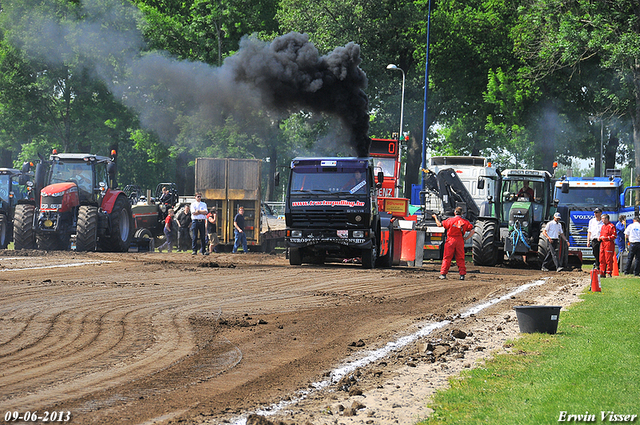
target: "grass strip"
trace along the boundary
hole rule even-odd
[[[640,279],[627,276],[602,279],[602,292],[580,294],[583,300],[560,312],[558,334],[525,334],[513,342],[512,353],[494,356],[483,365],[450,380],[450,388],[436,393],[429,405],[435,412],[421,424],[548,424],[562,422],[576,422],[605,423],[612,422],[609,412],[618,415],[638,415],[632,423],[640,423],[640,329]],[[582,419],[568,415],[586,415]]]

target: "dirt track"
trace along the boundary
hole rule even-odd
[[[217,423],[236,420],[262,407],[289,400],[311,384],[327,380],[328,373],[356,353],[381,347],[434,321],[455,317],[466,308],[502,296],[518,286],[546,276],[552,276],[543,284],[487,309],[481,315],[532,302],[536,297],[585,279],[582,272],[544,274],[538,270],[469,267],[467,280],[438,280],[439,263],[428,263],[420,269],[401,267],[384,270],[365,270],[354,264],[290,267],[284,256],[219,254],[206,257],[183,253],[163,254],[89,254],[0,251],[0,405],[3,411],[71,411],[72,424]],[[295,423],[315,423],[313,411],[291,419]],[[394,361],[381,362],[388,368],[399,361],[397,352]],[[384,423],[383,419],[370,414],[372,423]],[[374,387],[384,388],[380,381]]]

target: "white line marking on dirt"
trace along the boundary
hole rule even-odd
[[[313,390],[302,390],[298,392],[299,397],[289,400],[280,402],[274,405],[255,411],[257,415],[270,416],[275,414],[287,407],[293,405],[309,396],[313,391],[317,391],[327,387],[333,383],[337,382],[345,376],[353,372],[359,367],[363,367],[385,357],[391,352],[402,348],[419,338],[427,335],[435,330],[444,327],[452,322],[449,320],[443,320],[426,326],[414,333],[400,338],[393,342],[389,342],[383,347],[379,349],[371,351],[364,351],[365,356],[346,365],[334,369],[330,374],[330,379],[320,382],[312,383]],[[544,284],[549,278],[544,278],[520,286],[508,293],[502,296],[470,308],[460,314],[460,318],[466,318],[502,301],[509,299],[513,296],[536,286]],[[232,419],[232,425],[246,425],[247,417],[241,417]]]
[[[69,263],[57,265],[39,266],[30,267],[24,268],[4,268],[0,269],[0,272],[13,271],[20,271],[42,269],[58,268],[69,267],[73,267],[89,265],[102,264],[107,263],[111,263],[114,261],[100,260],[93,261],[74,263]]]

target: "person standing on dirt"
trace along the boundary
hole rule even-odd
[[[178,235],[177,243],[179,251],[187,251],[191,244],[191,239],[189,235],[189,231],[192,221],[190,207],[190,205],[186,204],[183,209],[176,217],[176,222],[178,226]]]
[[[237,250],[240,244],[242,243],[243,253],[247,253],[248,249],[246,235],[244,231],[245,226],[244,215],[244,210],[243,206],[239,206],[238,212],[234,218],[234,244],[232,252],[237,254]]]
[[[595,208],[594,213],[594,218],[590,219],[588,226],[587,241],[587,247],[591,246],[593,255],[595,259],[593,269],[600,269],[600,242],[599,238],[601,229],[603,225],[602,218],[602,210],[599,208]]]
[[[626,248],[625,238],[626,220],[626,215],[620,215],[618,221],[615,225],[617,232],[616,244],[618,248],[619,253],[625,252]]]
[[[603,225],[600,232],[600,273],[601,277],[612,277],[615,248],[614,242],[617,236],[617,232],[614,224],[610,222],[609,215],[604,213],[602,216]]]
[[[165,247],[170,254],[172,251],[173,245],[174,225],[174,212],[173,208],[169,208],[167,212],[167,216],[164,221],[164,225],[163,232],[165,236],[165,243],[158,247],[158,251],[161,252]]]
[[[553,220],[547,223],[543,230],[543,236],[549,241],[549,248],[543,261],[542,267],[542,271],[548,271],[552,263],[554,264],[557,271],[559,272],[563,271],[563,267],[561,266],[560,245],[561,236],[563,234],[562,224],[560,223],[561,213],[555,212]],[[563,250],[568,248],[562,247]],[[567,240],[567,247],[569,245]]]
[[[204,255],[210,255],[206,249],[206,235],[205,233],[206,227],[205,223],[208,210],[206,203],[202,201],[202,194],[198,192],[195,196],[195,201],[191,203],[191,208],[192,212],[191,216],[192,220],[191,226],[192,236],[192,255],[197,255],[197,248],[198,238],[200,241],[200,252]]]
[[[217,232],[217,207],[212,207],[206,217],[207,219],[207,231],[209,242],[209,252],[219,252],[217,248],[219,242],[219,238]]]
[[[440,222],[436,214],[431,215],[435,220],[438,227],[443,227],[447,230],[447,235],[444,247],[444,252],[439,279],[445,279],[451,265],[451,262],[454,256],[457,264],[460,276],[460,280],[465,280],[466,272],[464,245],[465,241],[473,236],[474,232],[474,226],[467,220],[462,217],[462,207],[457,207],[454,212],[455,216]],[[468,232],[470,232],[466,238],[465,235]]]
[[[626,274],[630,274],[633,262],[635,257],[634,275],[637,277],[640,276],[640,218],[636,216],[633,220],[633,223],[626,227],[625,234],[629,241],[629,254],[624,272]]]

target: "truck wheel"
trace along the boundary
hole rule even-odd
[[[498,248],[496,244],[497,226],[494,221],[476,221],[475,232],[472,239],[472,253],[474,265],[481,266],[495,266],[498,261]]]
[[[0,249],[4,249],[8,246],[9,240],[9,229],[7,217],[3,214],[0,214]]]
[[[387,253],[383,256],[378,257],[376,263],[376,267],[387,268],[392,267],[393,257],[393,248],[394,238],[393,240],[394,233],[392,228],[389,231],[389,243],[388,241],[389,247]]]
[[[376,250],[375,240],[374,242],[374,246],[370,249],[366,249],[362,251],[362,264],[363,268],[369,269],[373,269],[375,266],[377,254],[377,248]]]
[[[289,257],[290,265],[301,265],[302,263],[302,254],[300,249],[298,248],[290,248],[289,251]]]
[[[27,249],[36,249],[37,245],[36,246],[35,234],[33,226],[34,221],[35,207],[29,204],[22,204],[16,206],[14,218],[14,250]]]
[[[127,252],[129,248],[133,234],[133,221],[131,211],[131,206],[126,197],[122,195],[117,198],[112,211],[109,217],[110,227],[109,232],[109,236],[104,242],[101,247],[104,251],[123,252]]]
[[[548,241],[544,236],[539,236],[537,256],[540,263],[540,267],[542,265],[547,254],[549,250]]]
[[[81,252],[86,251],[95,251],[97,244],[97,242],[98,209],[94,206],[80,206],[78,210],[77,231],[76,246],[76,250]]]
[[[145,228],[137,229],[134,235],[134,238],[139,239],[153,239],[153,235],[152,235],[151,231]]]

